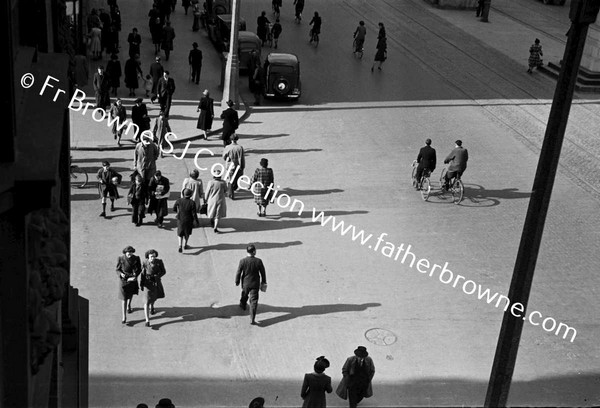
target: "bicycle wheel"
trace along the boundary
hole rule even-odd
[[[423,177],[421,183],[420,188],[422,199],[425,201],[427,201],[429,197],[431,190],[430,180],[429,177]]]
[[[452,184],[451,189],[454,204],[458,204],[462,201],[464,193],[464,186],[461,180],[456,178]]]
[[[411,177],[412,186],[415,188],[417,187],[417,182],[416,177],[417,167],[415,164],[415,162],[413,162]]]
[[[83,169],[77,166],[71,166],[71,171],[70,178],[72,187],[80,188],[84,188],[87,184],[88,180],[88,176],[87,172]]]

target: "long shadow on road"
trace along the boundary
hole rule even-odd
[[[380,307],[381,303],[349,304],[338,304],[308,305],[297,307],[288,307],[268,305],[259,303],[257,316],[258,326],[264,328],[278,323],[282,323],[299,317],[321,315],[345,312],[357,312],[364,311],[371,307]],[[164,322],[152,323],[152,329],[157,330],[167,325],[181,323],[198,321],[215,318],[220,319],[229,319],[236,316],[245,316],[248,312],[242,309],[236,304],[219,307],[175,307],[161,308],[157,307],[157,314],[153,319],[170,319]],[[267,313],[284,313],[279,316],[261,319],[261,315]],[[130,323],[132,325],[138,321]]]

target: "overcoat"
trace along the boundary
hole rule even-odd
[[[197,129],[205,130],[209,130],[212,128],[212,124],[214,115],[214,101],[211,97],[203,96],[199,102],[198,109],[200,109],[200,114],[197,123]]]
[[[303,384],[301,390],[301,397],[304,401],[302,407],[305,408],[326,408],[326,397],[325,392],[332,393],[331,378],[323,373],[313,373],[315,372],[305,374]]]
[[[350,356],[346,361],[343,366],[342,371],[343,377],[341,381],[336,390],[336,394],[343,399],[347,399],[348,395],[348,388],[350,376],[354,375],[354,368],[359,358],[355,356]],[[373,361],[368,355],[364,360],[368,370],[370,379],[368,386],[365,393],[362,397],[368,398],[373,395],[372,384],[372,379],[375,373],[375,369]]]
[[[213,179],[208,182],[206,193],[206,197],[208,206],[207,217],[210,218],[225,218],[227,213],[226,200],[225,198],[227,189],[226,183],[220,179]]]
[[[149,260],[143,260],[140,284],[144,293],[144,296],[148,303],[152,303],[160,298],[164,298],[165,296],[164,288],[162,282],[162,278],[166,273],[163,261],[156,258],[152,264]]]
[[[134,294],[138,294],[139,287],[137,279],[138,276],[141,272],[141,265],[140,258],[134,254],[129,258],[124,254],[118,257],[116,268],[116,272],[118,277],[118,297],[123,300],[131,298]],[[136,278],[133,280],[129,281],[130,278]],[[121,276],[122,273],[124,277]]]

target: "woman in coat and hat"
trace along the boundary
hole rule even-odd
[[[200,113],[197,123],[197,129],[202,130],[205,140],[207,140],[207,131],[211,131],[214,114],[214,101],[210,96],[209,92],[206,88],[203,92],[203,95],[199,102],[199,104],[196,111]]]
[[[304,401],[302,408],[326,408],[326,397],[325,393],[332,393],[331,378],[324,373],[325,369],[329,367],[331,363],[323,356],[321,356],[316,359],[314,366],[314,372],[305,374],[301,392],[301,397]]]
[[[146,321],[145,326],[150,328],[149,314],[155,315],[154,303],[157,299],[164,298],[165,296],[164,290],[161,279],[166,273],[166,271],[162,260],[158,258],[158,251],[151,249],[145,252],[145,259],[142,264],[141,281],[141,289],[144,293],[144,312]]]
[[[221,173],[213,173],[213,180],[209,181],[206,190],[206,201],[208,205],[207,216],[211,221],[211,225],[214,229],[214,233],[218,233],[218,223],[221,218],[225,218],[227,213],[226,198],[227,185],[221,178]]]
[[[343,399],[348,399],[350,408],[356,408],[359,402],[364,398],[370,398],[373,394],[371,382],[375,372],[374,362],[368,355],[367,349],[363,346],[358,346],[354,352],[354,356],[349,357],[344,364],[342,370],[343,378],[336,390],[336,394]]]
[[[255,202],[258,207],[258,211],[257,215],[260,217],[266,216],[266,208],[270,201],[273,189],[270,194],[268,189],[271,184],[274,184],[274,179],[273,170],[268,167],[268,161],[266,158],[262,158],[260,162],[260,167],[256,169],[254,176],[252,178],[251,183],[253,184],[257,182],[261,184],[260,190],[253,191]]]
[[[178,252],[182,252],[184,248],[189,249],[188,243],[189,237],[192,233],[194,223],[198,224],[199,222],[197,212],[196,204],[191,198],[193,193],[191,189],[185,188],[183,191],[183,197],[177,199],[174,205],[173,209],[176,213],[178,243],[179,245]]]
[[[139,288],[137,278],[141,271],[141,265],[140,258],[134,254],[135,250],[132,246],[128,246],[123,249],[123,255],[118,257],[116,268],[116,272],[119,279],[119,289],[118,296],[122,301],[122,323],[126,324],[126,312],[132,313],[131,302],[133,296],[138,294]]]

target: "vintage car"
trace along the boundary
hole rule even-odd
[[[240,71],[249,71],[253,64],[252,58],[257,58],[252,55],[253,51],[256,51],[258,59],[261,60],[261,55],[262,43],[259,37],[255,33],[248,31],[238,31],[238,49],[239,67]]]
[[[232,18],[232,14],[221,14],[216,16],[213,23],[208,23],[207,30],[209,38],[214,44],[218,52],[225,52],[229,50],[229,46],[231,30]],[[246,23],[244,19],[240,17],[238,31],[246,31]]]
[[[298,99],[301,93],[300,70],[298,57],[294,54],[282,53],[269,53],[264,64],[264,96],[267,97],[289,99]]]

